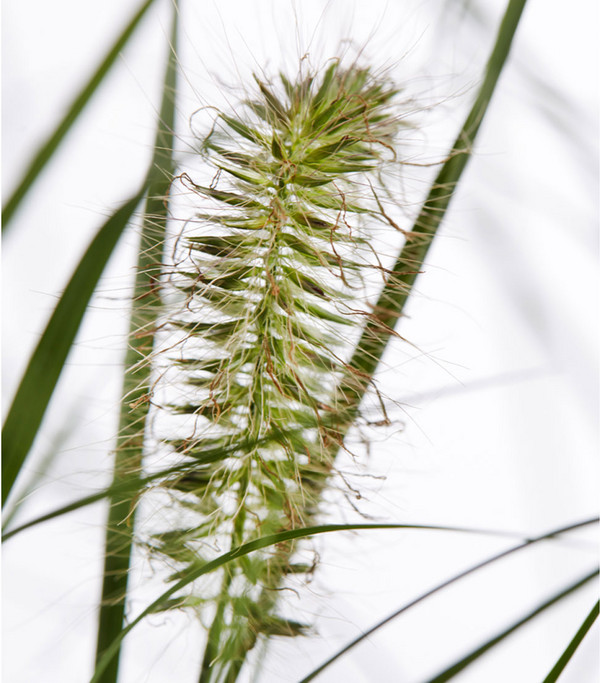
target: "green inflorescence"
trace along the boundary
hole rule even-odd
[[[178,267],[176,285],[186,302],[168,321],[174,335],[179,335],[178,356],[171,355],[186,388],[170,410],[188,418],[186,435],[169,440],[181,470],[162,482],[191,522],[153,537],[151,545],[175,567],[174,579],[210,557],[211,549],[233,547],[260,536],[307,525],[317,512],[320,496],[342,439],[340,425],[348,425],[347,406],[339,401],[340,388],[353,385],[347,359],[369,313],[362,282],[371,248],[365,225],[382,218],[383,209],[375,191],[383,167],[395,159],[394,145],[401,122],[393,101],[398,89],[366,68],[344,68],[336,60],[318,76],[299,77],[294,83],[281,74],[279,90],[257,78],[257,94],[234,114],[220,114],[202,146],[215,175],[210,185],[198,185],[185,175],[181,180],[201,201],[192,234],[185,236],[186,264]],[[258,553],[229,564],[211,593],[188,595],[164,605],[202,608],[211,601],[213,609],[201,680],[231,681],[239,661],[260,636],[303,634],[306,626],[276,615],[276,590],[287,575],[310,571],[310,565],[291,562],[292,545]]]

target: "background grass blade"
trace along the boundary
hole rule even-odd
[[[118,486],[111,486],[98,492],[77,500],[18,526],[2,535],[2,543],[25,530],[39,524],[56,518],[100,501],[106,498],[111,498],[115,495],[134,494],[140,489],[140,482],[138,477],[134,477],[129,480],[122,481]],[[8,525],[10,520],[5,523]]]
[[[557,680],[590,629],[599,615],[600,609],[600,600],[594,606],[561,656],[546,678],[544,679],[543,683],[553,683]]]
[[[2,210],[2,231],[6,229],[21,202],[72,126],[100,85],[121,51],[128,41],[154,0],[145,0],[115,42],[85,86],[72,102],[65,115],[55,130],[43,144],[31,161],[22,179]]]
[[[105,539],[104,568],[97,641],[96,661],[100,660],[104,652],[122,630],[133,542],[133,525],[130,520],[136,485],[138,490],[144,485],[141,476],[145,426],[150,404],[149,400],[151,365],[148,358],[153,349],[157,317],[161,309],[160,282],[166,233],[169,191],[174,172],[173,156],[177,59],[177,4],[173,2],[173,20],[152,164],[148,177],[148,195],[146,200],[131,310],[127,351],[125,356],[124,373],[118,435],[113,474],[113,487],[118,487],[125,477],[129,478],[130,487],[123,491],[116,488],[110,497]],[[118,650],[101,677],[102,683],[117,683],[119,656]]]
[[[302,679],[299,683],[307,683],[315,678],[338,659],[364,640],[399,616],[426,599],[450,585],[471,574],[501,559],[541,541],[555,538],[557,535],[598,522],[598,517],[558,529],[529,540],[491,557],[461,572],[450,579],[439,584],[392,613],[354,639]]]
[[[59,430],[55,434],[51,441],[49,446],[45,452],[41,457],[39,463],[36,468],[29,476],[25,484],[19,492],[18,496],[13,497],[12,501],[12,505],[8,506],[3,510],[2,519],[2,529],[10,526],[12,521],[21,508],[22,505],[47,475],[66,442],[73,432],[76,426],[76,419],[75,411],[71,411]]]
[[[106,488],[72,502],[11,529],[2,535],[2,542],[6,541],[23,531],[34,526],[77,510],[107,498],[121,497],[127,494],[132,497],[148,484],[156,480],[179,472],[179,466],[164,470],[160,470],[146,477],[140,479],[139,472],[124,478]],[[9,519],[3,524],[8,527]]]
[[[2,504],[3,506],[33,442],[94,290],[120,236],[127,225],[144,194],[146,184],[143,188],[115,212],[99,230],[81,260],[59,301],[33,354],[14,398],[3,428],[2,439],[3,456],[2,463]]]
[[[171,475],[177,475],[180,471],[179,464],[165,470],[159,470],[141,479],[137,473],[122,478],[108,487],[72,502],[22,524],[2,534],[2,542],[7,541],[25,530],[100,501],[104,499],[127,494],[131,495],[142,490],[142,488],[154,481],[163,479]],[[470,528],[462,530],[480,534],[510,538],[522,538],[521,534],[496,530],[476,528]],[[591,523],[598,520],[594,519],[580,525]],[[544,538],[557,534],[554,532]]]
[[[495,44],[487,64],[484,78],[476,99],[453,146],[448,159],[443,165],[432,186],[431,190],[398,258],[374,309],[374,317],[368,321],[350,365],[360,374],[361,380],[359,389],[354,388],[345,398],[356,409],[371,380],[378,363],[390,339],[393,330],[403,310],[427,255],[430,246],[450,204],[455,189],[470,158],[474,142],[484,118],[490,101],[507,58],[526,0],[510,0],[498,32]]]
[[[585,585],[594,578],[597,577],[600,571],[596,569],[575,582],[546,601],[539,605],[525,616],[497,635],[473,651],[450,667],[433,678],[429,679],[427,683],[444,683],[452,678],[494,646],[503,640],[521,627],[550,607]]]
[[[123,628],[106,650],[96,665],[95,673],[89,683],[100,683],[104,680],[102,676],[119,650],[121,642],[131,630],[147,616],[161,607],[163,603],[176,593],[201,576],[211,572],[226,564],[257,550],[288,541],[331,532],[342,531],[397,529],[413,529],[437,531],[449,531],[465,533],[473,533],[471,529],[430,525],[398,524],[333,524],[314,526],[296,529],[266,536],[239,546],[190,572],[167,590],[137,616],[133,621]]]
[[[63,506],[12,529],[2,535],[3,542],[25,530],[34,526],[77,510],[104,499],[118,495],[132,494],[139,491],[145,486],[153,481],[162,479],[170,474],[177,474],[180,470],[177,465],[166,470],[161,470],[141,479],[136,475],[124,478],[107,488]],[[510,538],[522,538],[520,534],[515,533],[488,529],[474,528],[465,528],[460,531],[486,535]],[[528,540],[526,544],[532,542]]]

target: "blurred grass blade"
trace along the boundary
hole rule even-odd
[[[600,609],[600,600],[594,606],[573,638],[557,662],[543,682],[544,683],[554,683],[559,677],[599,615]]]
[[[254,551],[288,541],[326,533],[340,531],[400,529],[406,529],[440,531],[450,531],[464,533],[478,533],[466,528],[426,525],[404,524],[364,524],[341,524],[321,525],[295,529],[262,537],[237,547],[192,571],[168,589],[145,609],[117,635],[115,639],[105,651],[103,657],[97,662],[95,671],[90,683],[99,683],[103,680],[102,676],[119,649],[122,641],[131,630],[147,616],[153,612],[160,610],[163,604],[176,593],[200,577],[244,556]]]
[[[137,482],[138,491],[144,484],[141,477],[145,427],[150,402],[149,398],[152,366],[148,359],[152,351],[158,317],[161,310],[160,286],[168,213],[168,198],[174,171],[174,132],[177,66],[177,30],[178,8],[174,1],[171,33],[152,163],[148,177],[148,193],[145,206],[129,325],[128,343],[124,366],[124,373],[118,433],[113,474],[113,487],[117,487],[124,477],[129,477],[134,488]],[[109,499],[108,518],[106,527],[103,582],[99,616],[96,656],[97,662],[122,630],[133,543],[132,502],[137,495],[130,490],[120,491],[116,489]],[[101,677],[102,683],[117,683],[119,660],[118,651]]]
[[[148,484],[154,481],[179,472],[180,468],[176,466],[165,470],[160,470],[140,480],[139,473],[122,478],[117,482],[106,488],[74,501],[9,530],[2,535],[2,543],[25,530],[44,522],[54,519],[105,499],[128,494],[132,497]],[[9,525],[9,519],[3,522],[3,528]]]
[[[43,144],[31,161],[22,179],[2,210],[2,231],[6,229],[21,202],[70,129],[93,95],[114,63],[120,52],[126,44],[154,0],[145,0],[106,55],[89,81],[73,101],[64,117],[55,130]]]
[[[558,529],[526,541],[491,557],[461,572],[455,576],[439,584],[389,615],[354,639],[306,676],[298,683],[308,683],[351,649],[399,616],[426,599],[463,578],[501,559],[541,541],[552,539],[561,534],[599,522],[599,518],[594,518]]]
[[[56,518],[108,498],[116,494],[122,495],[127,493],[134,494],[140,489],[140,483],[138,477],[122,482],[117,486],[112,486],[75,501],[18,526],[10,530],[2,535],[2,543],[25,530],[39,524]],[[5,525],[9,525],[10,519],[6,519]]]
[[[353,368],[363,374],[362,391],[366,391],[379,361],[390,339],[392,332],[402,312],[426,257],[433,239],[446,213],[456,187],[471,155],[473,145],[509,52],[526,0],[510,0],[498,32],[495,44],[487,64],[484,79],[472,108],[454,144],[448,160],[444,164],[434,182],[429,194],[398,258],[374,309],[375,314],[367,325],[351,362]],[[362,394],[348,400],[355,404],[362,398]]]
[[[53,392],[94,290],[120,236],[127,225],[144,194],[145,186],[114,213],[99,230],[81,260],[60,299],[32,356],[18,389],[5,422],[2,434],[2,504],[3,506],[34,440]]]
[[[139,492],[146,486],[154,481],[163,479],[171,474],[180,474],[180,466],[176,465],[168,469],[157,471],[141,479],[137,474],[122,478],[108,487],[60,507],[50,512],[35,518],[3,533],[2,543],[24,531],[42,523],[88,506],[106,498]],[[512,538],[523,538],[520,534],[495,530],[476,528],[466,528],[461,531],[485,535]],[[588,524],[599,520],[592,520],[592,522],[584,522]],[[9,526],[6,521],[4,527]],[[529,539],[525,544],[530,543]]]
[[[55,433],[51,440],[49,446],[41,457],[38,464],[22,488],[14,502],[9,508],[4,510],[2,516],[2,528],[9,526],[23,504],[46,476],[59,454],[63,449],[66,442],[74,432],[77,426],[77,409],[75,408],[68,412],[66,418],[61,426]]]
[[[427,683],[442,683],[451,679],[489,650],[514,632],[547,609],[568,596],[596,577],[600,572],[597,568],[595,570],[586,575],[538,606],[524,617],[520,619],[502,632],[479,647],[444,671],[433,678],[429,679]]]

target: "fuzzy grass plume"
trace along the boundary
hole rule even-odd
[[[169,414],[182,416],[177,437],[168,439],[178,470],[161,484],[176,500],[187,523],[155,535],[149,544],[174,567],[173,580],[212,558],[216,551],[232,548],[261,536],[308,525],[318,510],[320,497],[349,420],[347,403],[338,400],[342,392],[362,391],[363,382],[349,371],[348,360],[370,310],[364,300],[368,268],[381,267],[370,241],[368,227],[378,221],[390,225],[378,193],[384,190],[380,173],[395,157],[395,139],[402,123],[393,101],[398,92],[392,84],[355,65],[345,70],[336,60],[319,76],[310,75],[291,82],[281,74],[279,90],[257,78],[257,94],[234,114],[220,113],[202,146],[214,174],[211,184],[201,186],[185,174],[180,181],[196,195],[201,208],[181,244],[173,281],[183,302],[166,323],[171,339],[168,362],[175,366],[180,395],[170,402]],[[212,618],[202,669],[201,681],[234,680],[248,651],[260,636],[294,636],[304,633],[305,625],[277,616],[275,595],[286,575],[307,572],[311,566],[292,562],[292,544],[231,562],[215,584],[165,604],[164,608],[191,606]]]

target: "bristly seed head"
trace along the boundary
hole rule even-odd
[[[168,354],[182,376],[182,398],[169,407],[173,413],[188,416],[189,431],[169,440],[181,468],[161,483],[187,512],[189,525],[154,536],[150,544],[176,567],[176,576],[210,558],[211,548],[226,549],[265,535],[310,524],[318,509],[319,497],[340,444],[340,427],[348,419],[335,397],[340,384],[353,382],[345,360],[370,311],[361,309],[362,280],[369,263],[368,222],[389,222],[377,193],[382,167],[394,159],[400,121],[394,99],[397,89],[365,68],[344,68],[334,60],[323,73],[291,81],[281,74],[281,92],[256,77],[257,93],[233,113],[221,113],[201,147],[215,173],[211,185],[198,185],[187,175],[181,179],[200,201],[195,230],[186,239],[187,260],[180,263],[173,282],[185,299],[179,311],[169,315],[169,324],[179,340]],[[306,627],[274,615],[276,594],[284,577],[299,571],[291,561],[293,546],[287,545],[230,562],[213,596],[218,607],[208,641],[215,681],[225,680],[232,653],[251,648],[258,635],[299,635]],[[206,589],[201,600],[190,597],[176,600],[176,606],[205,607]]]

